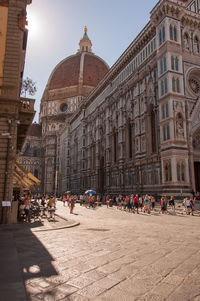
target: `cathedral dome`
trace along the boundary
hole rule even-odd
[[[47,84],[44,95],[43,100],[52,100],[57,98],[58,94],[62,94],[66,97],[74,97],[79,95],[83,96],[87,96],[98,84],[103,78],[108,71],[109,67],[104,60],[92,53],[91,48],[92,44],[87,34],[87,29],[85,26],[85,31],[83,37],[80,41],[79,45],[80,47],[78,51],[75,55],[70,56],[66,58],[57,65],[52,72]]]
[[[51,90],[63,88],[68,87],[77,86],[80,90],[83,85],[84,86],[96,87],[99,82],[105,75],[108,72],[109,68],[105,62],[97,56],[92,53],[86,52],[80,52],[63,60],[62,62],[57,65],[52,74],[48,85],[48,89]]]

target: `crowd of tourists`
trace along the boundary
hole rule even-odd
[[[134,194],[123,196],[124,195],[113,196],[109,195],[103,196],[96,194],[71,195],[71,193],[67,193],[62,195],[59,199],[63,204],[63,206],[68,206],[70,214],[74,214],[74,208],[76,203],[80,203],[80,205],[90,208],[94,208],[104,203],[108,208],[114,205],[117,209],[122,210],[129,212],[138,214],[141,212],[149,214],[152,212],[156,211],[160,213],[165,214],[169,213],[176,214],[176,204],[174,196],[168,197],[166,195],[162,196],[159,202],[151,195],[132,195]],[[28,222],[33,218],[49,215],[50,218],[55,212],[57,199],[55,195],[49,195],[36,196],[33,200],[31,193],[25,195],[19,199],[18,216],[19,221],[24,221]],[[194,215],[194,206],[196,199],[191,193],[190,197],[185,197],[182,203],[184,210],[185,214],[190,215]],[[180,202],[179,205],[180,208]]]
[[[114,198],[114,202],[117,206],[118,209],[124,210],[130,212],[139,214],[139,211],[142,212],[149,214],[153,211],[155,211],[155,204],[159,205],[159,212],[163,214],[167,214],[169,209],[171,210],[174,215],[176,210],[175,204],[175,200],[174,196],[170,196],[169,198],[165,195],[161,197],[160,202],[156,202],[155,197],[150,195],[140,196],[137,194],[135,195],[131,194],[133,195],[128,195],[124,197],[121,195],[117,196],[119,197]],[[194,198],[192,194],[190,197],[184,199],[183,204],[185,213],[188,215],[193,215],[195,198]],[[106,201],[107,207],[110,207],[110,202],[112,202],[112,200],[109,195],[106,197]]]
[[[75,203],[77,202],[78,198],[78,196],[76,195],[72,195],[68,194],[66,195],[64,194],[61,199],[63,203],[63,206],[65,206],[67,202],[67,205],[70,209],[70,214],[71,214],[75,213],[72,211],[74,211]]]
[[[18,199],[19,203],[18,208],[18,220],[21,221],[30,222],[33,217],[34,220],[43,216],[50,218],[52,218],[56,208],[56,201],[57,201],[56,197],[52,195],[50,196],[46,196],[43,194],[41,198],[32,198],[32,194],[31,193],[27,193]]]
[[[118,209],[138,214],[142,212],[149,214],[156,210],[163,214],[167,214],[171,210],[172,214],[176,214],[176,204],[174,196],[167,197],[166,195],[162,196],[159,202],[157,202],[154,196],[150,195],[139,196],[138,194],[134,195],[128,195],[124,196],[120,195],[116,196],[107,195],[102,197],[99,195],[86,194],[86,195],[74,196],[68,195],[63,195],[61,199],[64,207],[66,203],[70,208],[70,213],[73,213],[74,207],[76,202],[78,202],[83,206],[90,208],[94,208],[99,205],[106,204],[107,208],[112,207],[114,204]],[[191,193],[191,196],[187,198],[184,198],[182,205],[184,206],[184,212],[188,215],[193,215],[194,211],[194,204],[196,200]],[[154,208],[157,203],[157,209]]]

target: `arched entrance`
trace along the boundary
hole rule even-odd
[[[200,128],[197,130],[196,130],[193,136],[193,141],[192,139],[193,147],[193,152],[194,170],[195,188],[196,192],[200,192]]]

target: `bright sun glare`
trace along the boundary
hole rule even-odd
[[[33,14],[29,14],[28,17],[28,26],[27,26],[29,31],[29,35],[34,37],[34,36],[38,35],[39,31],[39,22],[38,18],[34,15]]]

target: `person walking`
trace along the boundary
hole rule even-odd
[[[109,208],[110,200],[109,195],[107,195],[106,200],[107,208]]]
[[[167,212],[167,200],[166,196],[162,196],[160,206],[161,204],[161,210],[162,214],[166,214]]]
[[[175,213],[175,203],[174,196],[171,196],[169,202],[169,207],[170,205],[174,215]]]
[[[25,205],[24,209],[25,213],[25,221],[28,222],[29,221],[30,223],[30,208],[31,200],[28,196],[25,200]]]
[[[139,205],[141,212],[142,212],[144,204],[144,201],[143,196],[140,196],[139,199]]]
[[[155,197],[153,196],[151,196],[151,205],[152,211],[155,211]]]
[[[134,199],[134,207],[136,210],[138,215],[139,213],[139,199],[137,194]]]
[[[42,196],[41,202],[41,206],[45,207],[46,205],[46,198],[44,194]]]
[[[50,208],[52,208],[53,204],[53,196],[50,196],[47,206]]]
[[[150,214],[150,207],[151,205],[150,200],[148,195],[146,195],[144,201],[144,212],[148,212],[146,213]]]
[[[65,195],[64,194],[62,198],[63,204],[64,207],[65,205],[65,203],[67,199]]]
[[[73,214],[74,206],[75,208],[75,197],[73,196],[71,196],[70,205],[70,214]]]

